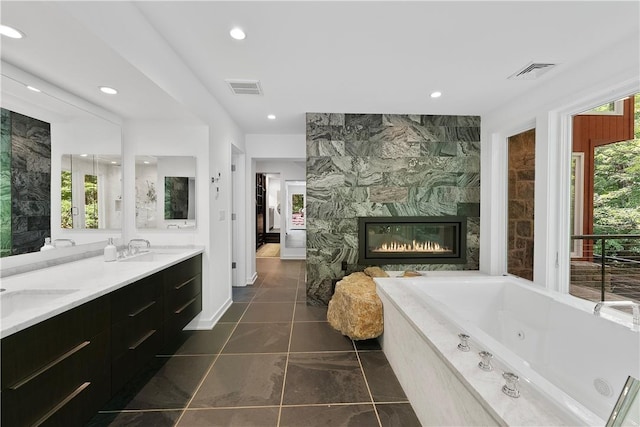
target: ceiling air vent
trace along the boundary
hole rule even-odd
[[[518,80],[532,80],[536,79],[557,65],[553,63],[541,63],[531,62],[524,67],[520,70],[510,76],[509,79]]]
[[[229,86],[232,92],[237,95],[262,95],[262,90],[259,81],[255,80],[231,80],[227,79],[229,80],[225,80]]]

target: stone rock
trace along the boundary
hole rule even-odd
[[[407,270],[406,272],[405,270],[402,276],[403,277],[421,277],[421,275],[419,272],[411,270]]]
[[[389,276],[382,268],[378,267],[366,267],[364,271],[365,274],[371,277],[389,277]]]
[[[327,318],[330,325],[343,334],[354,340],[362,340],[375,338],[381,335],[383,331],[383,310],[382,303],[376,292],[375,284],[372,278],[364,273],[358,272],[345,277],[336,284],[335,292],[328,305]]]

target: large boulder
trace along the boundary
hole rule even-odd
[[[327,316],[329,324],[335,329],[354,340],[362,340],[375,338],[381,335],[383,331],[383,318],[382,303],[376,292],[376,287],[372,278],[365,273],[357,272],[347,276],[337,283],[334,294],[329,302]]]

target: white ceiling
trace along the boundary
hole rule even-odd
[[[398,113],[415,114],[484,114],[532,90],[557,73],[578,71],[581,62],[622,40],[637,36],[640,5],[637,1],[506,2],[364,1],[275,2],[145,1],[135,5],[246,133],[284,134],[304,133],[306,112]],[[1,58],[127,119],[177,119],[194,118],[180,105],[79,21],[66,14],[73,5],[59,7],[53,2],[1,2],[2,24],[13,25],[27,34],[25,40],[2,39]],[[532,61],[561,64],[537,80],[507,80],[509,76]],[[260,80],[263,96],[233,95],[224,80],[229,78]],[[101,84],[114,85],[121,93],[109,98],[95,90]],[[244,41],[232,40],[227,33],[236,24],[248,33]],[[436,90],[444,92],[440,99],[431,99],[428,94]],[[270,112],[278,116],[274,122],[265,118]],[[150,56],[155,46],[149,45]]]

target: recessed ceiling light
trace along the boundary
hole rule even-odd
[[[442,96],[442,93],[438,91],[434,91],[436,92],[432,92],[430,95],[431,98],[438,98]]]
[[[144,164],[150,164],[150,162],[148,161],[143,161]]]
[[[29,85],[25,86],[30,90],[34,92],[39,92],[37,93],[41,92],[41,90],[35,87]]]
[[[101,86],[99,87],[100,91],[101,91],[106,94],[113,95],[117,94],[119,92],[115,89],[110,87],[105,86]]]
[[[277,117],[273,114],[270,114],[266,117],[270,120],[275,120],[276,118]]]
[[[117,164],[117,162],[115,161],[111,161],[111,164]]]
[[[89,155],[87,154],[80,154],[81,157],[86,157]]]
[[[246,34],[245,33],[242,29],[238,27],[234,27],[231,31],[230,29],[230,36],[234,39],[238,40],[242,40],[246,38]]]
[[[0,25],[0,34],[14,39],[20,39],[24,37],[24,34],[18,30],[14,28],[4,25]]]

